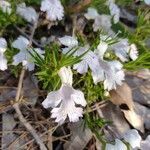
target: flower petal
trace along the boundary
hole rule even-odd
[[[64,9],[62,5],[61,4],[60,0],[42,0],[41,6],[40,10],[41,8],[41,11],[47,12],[47,14],[46,18],[52,21],[56,21],[58,18],[58,20],[62,20],[62,19],[64,15]]]
[[[0,38],[0,53],[4,53],[6,51],[7,47],[7,43],[5,39],[1,37]]]
[[[6,13],[11,14],[12,9],[11,8],[11,4],[8,2],[4,0],[0,0],[0,10],[1,8],[3,12]]]
[[[86,61],[84,60],[82,60],[82,61],[74,65],[73,68],[75,71],[76,69],[78,73],[83,74],[87,72],[88,70],[88,65]]]
[[[22,51],[27,49],[27,48],[29,44],[29,40],[22,36],[20,36],[16,39],[18,40],[15,40],[12,44],[13,47]]]
[[[138,132],[137,130],[133,129],[131,130],[130,130],[123,136],[125,141],[126,141],[130,144],[133,149],[136,148],[140,148],[141,137]]]
[[[57,106],[61,101],[62,99],[61,98],[61,94],[60,96],[59,90],[57,91],[53,91],[48,94],[46,99],[42,102],[43,107],[46,108],[52,107],[53,108]]]
[[[94,19],[99,15],[96,9],[92,8],[88,8],[88,12],[83,15],[89,20],[92,19]]]
[[[121,141],[118,139],[115,140],[115,145],[111,144],[106,144],[106,146],[105,150],[127,150],[127,148],[125,144]]]
[[[4,71],[5,70],[7,69],[7,60],[4,55],[0,53],[0,70]]]
[[[61,44],[69,47],[73,47],[78,45],[78,40],[77,42],[76,38],[69,36],[65,36],[60,38],[59,39],[59,40]]]
[[[71,99],[77,104],[79,104],[85,107],[87,103],[84,97],[84,96],[83,92],[82,92],[78,90],[73,90],[73,94],[71,94]]]
[[[108,48],[108,44],[105,42],[101,41],[96,50],[95,51],[96,55],[97,53],[98,55],[102,60],[104,55],[104,54]]]
[[[129,55],[132,60],[135,61],[138,57],[138,53],[137,48],[135,44],[131,44],[130,47]]]
[[[23,17],[26,21],[31,22],[29,23],[36,22],[38,17],[38,16],[34,8],[30,7],[26,7],[26,4],[24,3],[19,4],[17,6],[17,11],[16,9],[17,13],[18,14]]]

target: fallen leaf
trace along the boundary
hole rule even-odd
[[[137,129],[141,131],[142,132],[144,132],[144,125],[142,117],[140,115],[136,114],[135,109],[134,103],[132,97],[132,91],[130,87],[125,83],[123,85],[119,86],[118,86],[116,90],[111,90],[110,93],[111,98],[110,99],[115,105],[119,105],[119,106],[121,110],[124,114],[125,117],[132,126]]]
[[[110,102],[108,102],[108,104],[100,109],[99,108],[98,114],[100,110],[102,112],[99,114],[101,118],[105,118],[104,119],[112,121],[112,124],[109,125],[109,128],[113,134],[113,136],[109,133],[110,132],[106,130],[108,129],[104,129],[105,136],[108,141],[112,141],[116,139],[114,138],[119,138],[119,139],[123,137],[123,136],[130,128],[130,127],[125,118],[124,117],[124,116],[119,107],[115,105]]]

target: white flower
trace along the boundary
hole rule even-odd
[[[119,42],[116,43],[110,46],[111,48],[115,53],[118,58],[120,58],[121,61],[124,62],[128,61],[128,52],[130,48],[128,41],[128,39],[119,39]]]
[[[72,48],[76,46],[78,46],[78,42],[76,38],[69,36],[63,36],[65,37],[58,38],[61,44],[70,48]]]
[[[97,72],[92,72],[93,79],[95,84],[96,84],[101,81],[104,81],[104,88],[108,90],[109,91],[113,89],[116,89],[116,85],[121,85],[123,80],[124,80],[124,76],[125,76],[123,71],[122,68],[122,64],[118,61],[112,61],[108,62],[103,60],[98,60],[100,61],[100,65],[98,69],[97,67]]]
[[[61,0],[42,0],[41,7],[40,9],[42,9],[40,10],[47,13],[46,19],[47,18],[48,20],[55,21],[58,19],[58,20],[62,20],[62,19],[64,15],[64,9],[60,1]]]
[[[36,22],[38,17],[38,16],[34,8],[30,7],[26,7],[26,4],[24,3],[19,4],[17,6],[17,11],[16,9],[17,13],[18,14],[22,17],[27,21],[31,23],[34,22]]]
[[[111,144],[106,144],[106,146],[105,150],[127,150],[127,146],[120,140],[119,139],[115,139],[115,145]]]
[[[78,73],[83,74],[87,72],[88,70],[88,68],[90,68],[92,72],[98,69],[96,68],[99,66],[99,62],[98,58],[95,53],[90,50],[91,51],[87,51],[89,50],[89,45],[85,45],[84,47],[79,48],[76,52],[76,56],[79,56],[83,54],[85,55],[81,58],[82,60],[78,63],[74,65],[73,69],[77,70]],[[85,53],[86,52],[88,53]]]
[[[141,137],[138,132],[137,130],[133,129],[131,130],[130,130],[126,133],[125,134],[123,137],[125,141],[129,143],[133,149],[136,148],[140,148]]]
[[[11,8],[11,4],[8,2],[4,0],[0,0],[0,10],[1,8],[3,12],[6,13],[10,14],[12,10]]]
[[[13,65],[19,65],[17,64],[22,63],[26,68],[27,69],[30,71],[34,70],[35,65],[33,61],[33,59],[31,55],[28,51],[28,50],[32,53],[34,54],[34,52],[31,48],[27,47],[29,46],[29,40],[22,36],[19,36],[12,44],[13,47],[20,50],[20,52],[13,57]],[[41,49],[38,48],[34,48],[34,49],[38,54],[42,56],[43,52],[44,53]]]
[[[59,75],[61,79],[62,83],[62,85],[60,89],[59,90],[50,92],[47,97],[43,102],[42,104],[44,108],[48,108],[51,107],[52,109],[51,114],[52,112],[52,118],[57,118],[54,120],[60,124],[62,124],[68,116],[70,122],[77,122],[79,119],[79,117],[82,117],[83,112],[83,108],[82,108],[78,106],[77,108],[76,104],[83,106],[86,106],[86,102],[84,96],[84,94],[79,90],[75,90],[72,86],[72,77],[73,75],[71,70],[70,67],[66,68],[67,67],[62,67],[59,72]]]
[[[5,52],[7,47],[7,43],[5,39],[4,38],[0,38],[0,70],[4,71],[5,70],[7,69],[7,60],[5,56],[4,57],[4,52]]]
[[[150,5],[150,0],[144,0],[144,2],[148,5]]]
[[[148,135],[146,139],[147,140],[142,141],[141,144],[141,150],[149,150],[150,148],[150,135]]]
[[[94,19],[99,15],[96,9],[92,8],[88,8],[88,12],[83,15],[89,20],[92,19]]]
[[[133,61],[137,59],[138,57],[138,53],[137,48],[135,44],[131,44],[130,46],[129,55],[130,57]]]
[[[108,90],[109,91],[113,89],[116,89],[116,85],[121,85],[123,80],[124,80],[124,76],[125,76],[123,71],[122,69],[123,65],[118,61],[107,61],[103,60],[104,53],[106,52],[108,45],[104,42],[102,40],[95,51],[96,55],[97,53],[99,57],[99,65],[97,65],[96,69],[92,72],[92,76],[95,84],[96,84],[101,81],[104,81],[104,88]]]
[[[94,21],[93,28],[94,31],[98,31],[98,30],[102,29],[106,32],[112,31],[111,30],[111,24],[112,26],[111,21],[111,16],[107,15],[98,15],[95,19]]]
[[[108,3],[109,8],[111,16],[113,16],[113,19],[115,24],[119,22],[120,15],[120,11],[119,7],[115,4],[113,0],[109,0]]]

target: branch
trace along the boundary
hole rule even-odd
[[[25,73],[25,67],[23,67],[20,75],[18,86],[15,100],[15,102],[17,103],[13,104],[13,107],[18,115],[18,117],[20,121],[26,128],[31,134],[34,138],[39,146],[41,150],[47,150],[47,149],[43,142],[40,138],[36,132],[36,130],[32,127],[30,123],[27,122],[27,121],[22,114],[21,110],[20,112],[19,104],[20,96],[22,88],[23,80]],[[33,27],[32,34],[31,32],[30,41],[29,39],[30,44],[29,45],[33,44],[32,43],[32,41],[34,34],[35,31],[37,26],[37,23],[35,23]]]

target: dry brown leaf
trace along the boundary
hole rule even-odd
[[[132,110],[134,108],[134,104],[132,98],[132,92],[129,86],[125,83],[121,86],[118,86],[116,90],[111,90],[110,93],[111,99],[110,99],[112,102],[113,103],[116,105],[127,107],[125,108],[128,109]]]
[[[136,113],[134,109],[134,103],[132,97],[132,92],[130,87],[125,83],[121,86],[118,86],[116,90],[114,90],[110,91],[110,96],[111,96],[110,100],[116,105],[119,105],[120,107],[122,112],[124,113],[125,117],[132,126],[137,129],[141,131],[142,132],[144,131],[143,122],[143,121],[142,117],[137,114]]]

